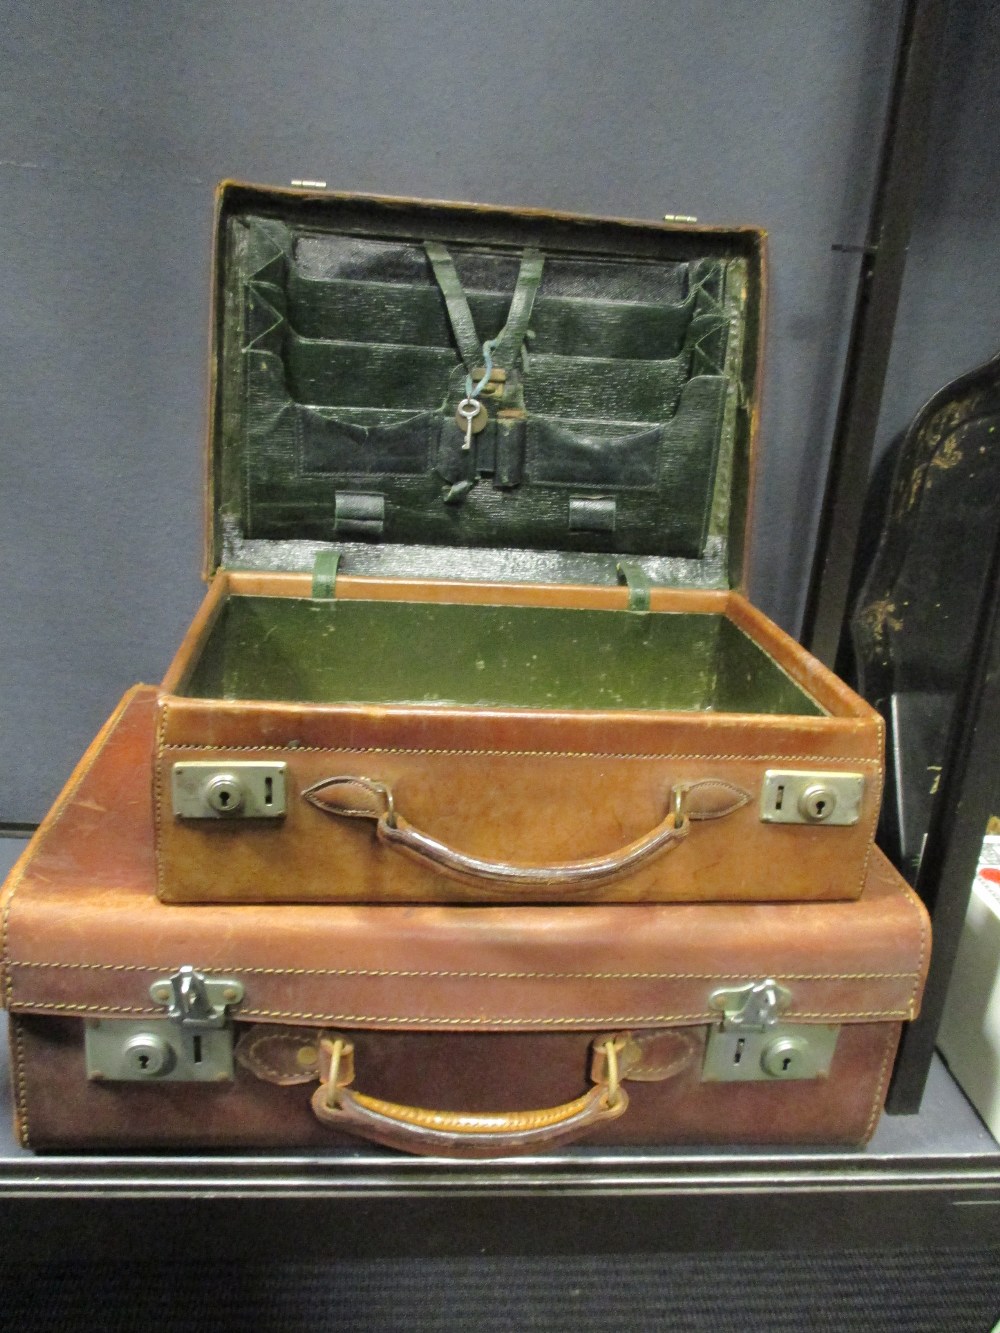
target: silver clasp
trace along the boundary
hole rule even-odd
[[[224,1026],[227,1020],[227,1007],[243,1000],[244,989],[241,983],[231,978],[206,977],[190,965],[183,965],[171,977],[154,982],[150,988],[150,996],[157,1004],[168,1004],[168,1017],[188,1030],[218,1029]]]
[[[713,992],[709,998],[711,1008],[722,1011],[722,1030],[727,1031],[737,1030],[764,1032],[776,1025],[780,1016],[791,1004],[791,992],[769,978],[737,988],[722,988]]]

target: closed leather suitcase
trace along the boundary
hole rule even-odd
[[[882,787],[883,745],[879,715],[750,604],[741,591],[746,521],[753,480],[765,285],[763,233],[225,185],[218,205],[206,571],[213,585],[160,689],[155,745],[157,892],[165,902],[562,902],[851,899],[865,885]]]
[[[490,1157],[539,1150],[559,1144],[859,1144],[877,1123],[902,1022],[918,1010],[930,948],[927,912],[880,853],[874,855],[858,900],[808,904],[662,904],[561,906],[166,905],[156,898],[150,791],[137,777],[146,763],[158,706],[154,689],[139,687],[128,696],[83,761],[3,889],[3,997],[8,1010],[18,1135],[38,1150],[345,1146],[363,1139],[417,1153]]]

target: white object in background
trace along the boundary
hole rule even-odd
[[[938,1046],[952,1073],[995,1137],[1000,1139],[1000,835],[986,835],[955,962],[952,979],[938,1035]]]

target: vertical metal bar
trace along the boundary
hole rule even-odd
[[[802,642],[826,664],[834,664],[845,615],[852,567],[861,522],[875,436],[910,235],[925,164],[929,133],[929,108],[945,25],[947,0],[906,0],[902,13],[895,68],[875,194],[865,246],[803,626]]]
[[[998,535],[981,601],[970,662],[957,697],[942,768],[942,783],[934,803],[915,888],[932,913],[933,940],[930,968],[920,1017],[905,1028],[886,1107],[891,1112],[905,1114],[919,1110],[988,817],[1000,807],[1000,539]]]

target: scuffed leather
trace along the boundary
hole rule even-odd
[[[803,901],[849,899],[860,895],[870,860],[882,789],[884,736],[878,715],[741,597],[657,592],[652,610],[721,608],[831,715],[820,717],[727,713],[556,711],[281,703],[183,698],[173,692],[207,632],[209,616],[198,619],[161,695],[155,760],[158,893],[168,902],[438,902],[482,900],[476,890],[378,845],[360,821],[333,821],[299,796],[333,774],[380,782],[391,788],[409,823],[437,841],[480,860],[543,865],[610,855],[660,823],[664,793],[673,786],[712,779],[751,794],[709,838],[691,836],[662,866],[655,862],[610,885],[595,886],[593,901]],[[288,765],[289,815],[266,826],[175,819],[170,803],[172,765],[183,760],[267,757]],[[849,827],[763,824],[757,806],[765,770],[778,767],[860,772],[866,779],[859,823]],[[503,594],[486,584],[439,590],[368,579],[356,595],[490,600]],[[544,588],[525,595],[532,604],[608,606],[608,592],[625,604],[625,589]],[[229,581],[209,597],[282,586],[272,578],[221,576]],[[558,888],[527,887],[506,893],[503,901],[559,902]]]
[[[352,1032],[360,1028],[526,1030],[542,1025],[583,1031],[666,1028],[712,1022],[709,993],[726,982],[771,976],[792,990],[791,1016],[814,1022],[890,1021],[911,1017],[918,1008],[929,951],[929,926],[924,908],[880,854],[874,855],[862,900],[852,904],[654,904],[545,907],[332,906],[180,906],[156,901],[150,787],[144,779],[156,709],[154,689],[135,690],[84,760],[4,891],[3,960],[6,1004],[20,1012],[163,1016],[147,995],[150,982],[185,963],[241,979],[246,988],[241,1020],[337,1027],[349,1016]]]
[[[536,908],[166,906],[155,899],[150,787],[141,779],[152,742],[156,691],[134,690],[93,745],[2,892],[4,997],[10,1011],[17,1122],[22,1142],[43,1149],[242,1147],[314,1148],[356,1142],[314,1118],[308,1087],[264,1081],[239,1061],[231,1084],[103,1084],[87,1082],[83,1052],[83,1017],[165,1017],[149,998],[149,983],[186,963],[240,979],[247,997],[235,1013],[238,1038],[256,1023],[301,1029],[306,1044],[325,1026],[349,1033],[368,1096],[403,1105],[469,1112],[555,1106],[582,1095],[593,1040],[629,1029],[643,1056],[628,1074],[629,1113],[594,1125],[584,1141],[598,1145],[859,1143],[872,1134],[881,1106],[902,1019],[917,1012],[926,969],[929,940],[926,912],[880,854],[873,859],[864,895],[857,903],[603,906]],[[702,1084],[700,1052],[713,1014],[707,999],[717,985],[769,975],[792,991],[789,1019],[843,1023],[829,1077],[808,1082]],[[671,1070],[675,1034],[690,1054]],[[653,1078],[664,1064],[672,1072],[660,1081],[641,1082],[642,1068]]]
[[[14,1015],[10,1026],[20,1140],[27,1146],[49,1151],[176,1149],[314,1149],[357,1147],[358,1139],[316,1119],[311,1108],[311,1086],[280,1086],[262,1080],[239,1064],[231,1084],[101,1085],[86,1081],[81,1020],[47,1013]],[[662,1082],[628,1082],[629,1106],[625,1116],[595,1124],[581,1141],[594,1147],[693,1145],[856,1145],[868,1140],[877,1123],[899,1035],[897,1022],[862,1022],[843,1026],[829,1077],[817,1080],[744,1084],[702,1083],[698,1058]],[[387,1101],[468,1112],[552,1106],[579,1096],[586,1083],[588,1053],[596,1031],[540,1033],[537,1029],[514,1032],[356,1032],[351,1035],[371,1094]],[[689,1031],[704,1040],[704,1028]]]

